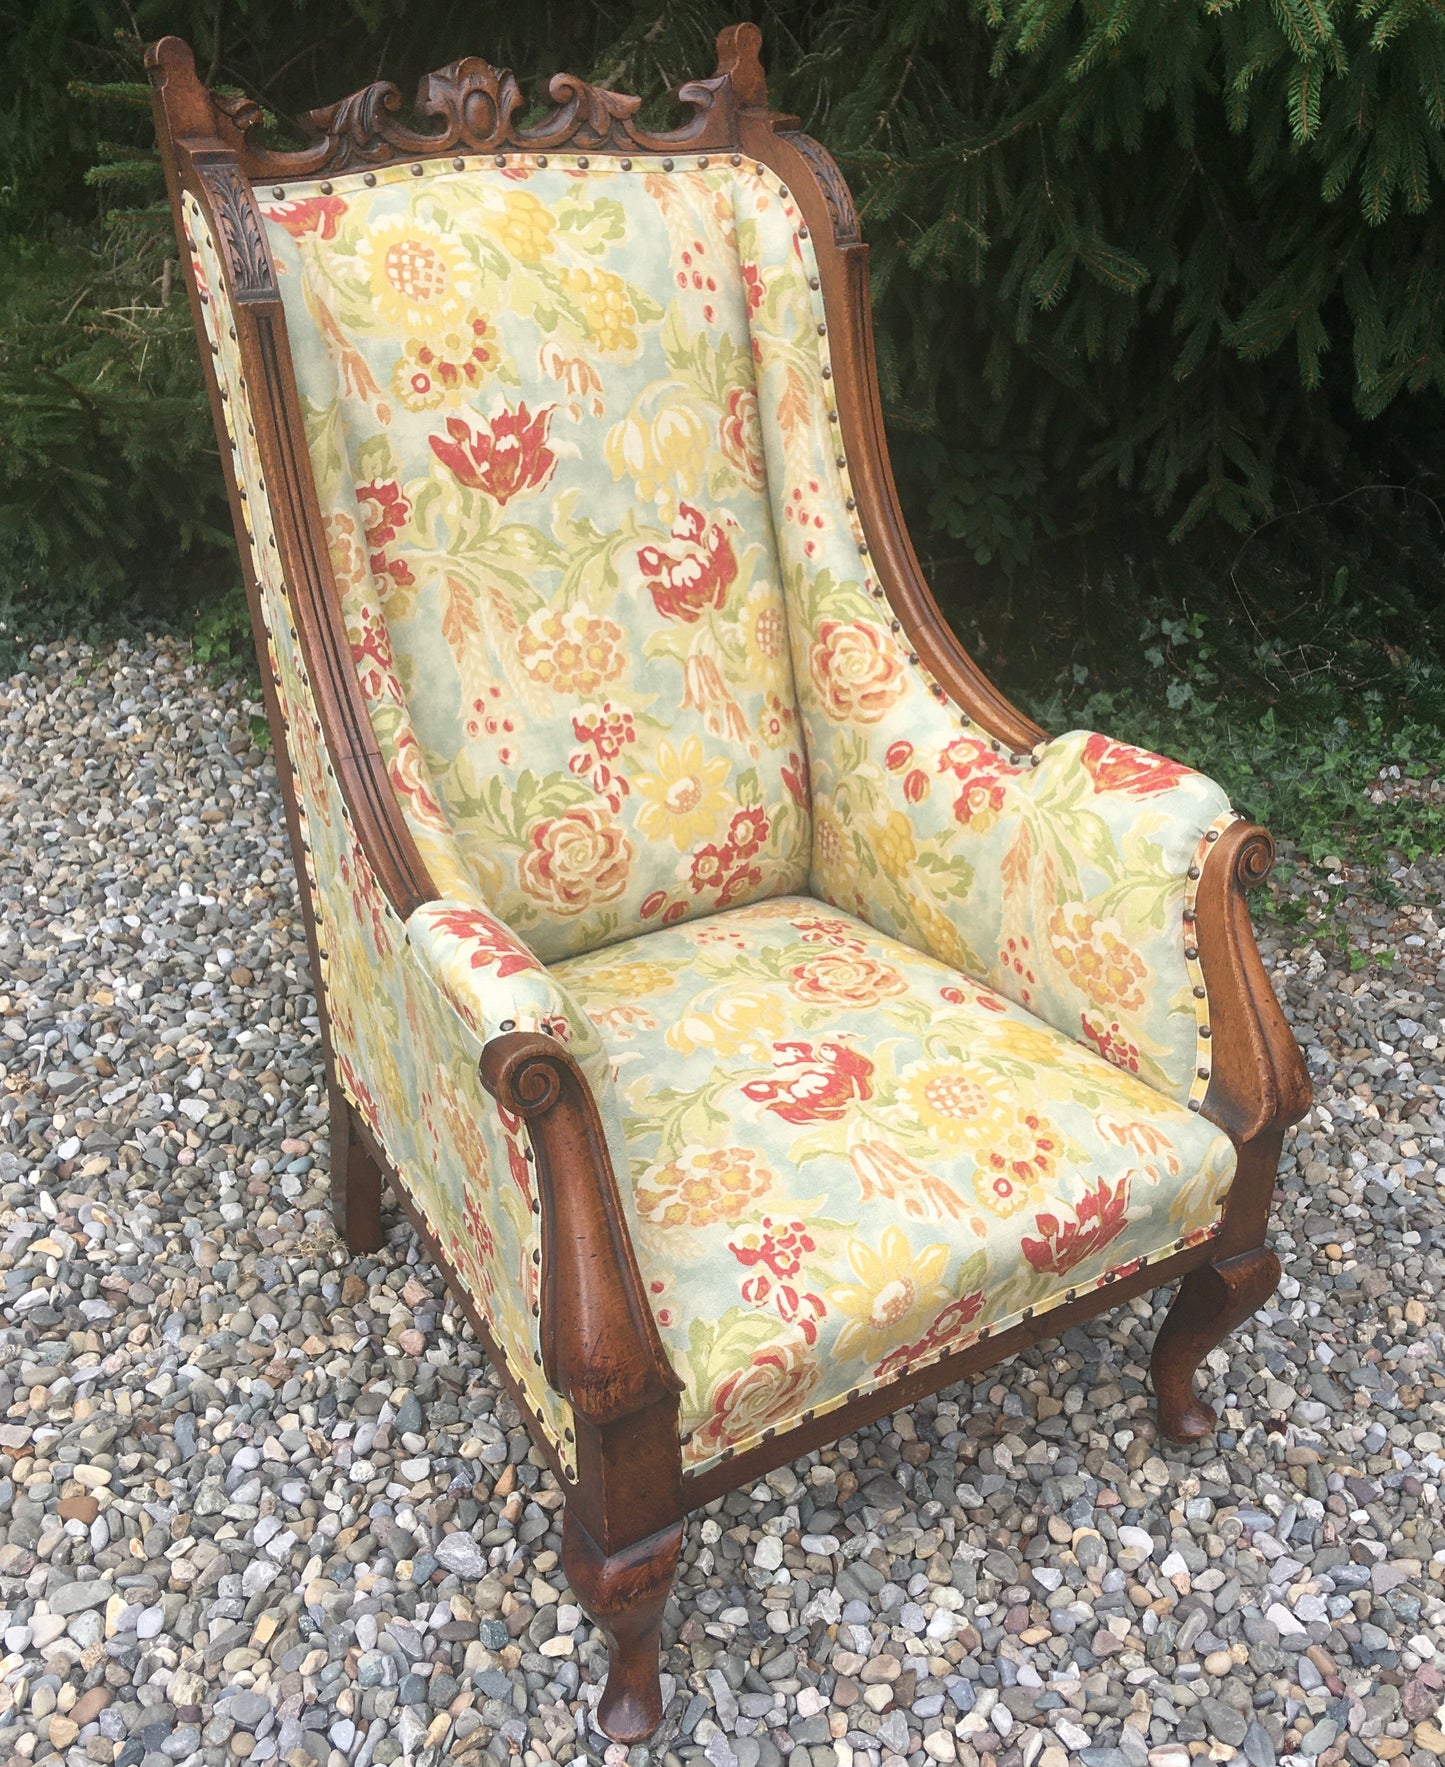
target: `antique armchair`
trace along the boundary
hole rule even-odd
[[[413,126],[385,83],[312,114],[315,140],[292,153],[253,140],[256,107],[206,90],[176,38],[149,52],[157,121],[243,560],[326,1037],[336,1223],[354,1249],[378,1244],[383,1174],[434,1255],[565,1489],[565,1573],[612,1646],[597,1722],[614,1739],[641,1739],[659,1722],[658,1634],[688,1511],[835,1436],[1160,1283],[1183,1279],[1152,1356],[1161,1430],[1189,1441],[1215,1422],[1191,1386],[1200,1359],[1269,1295],[1279,1271],[1264,1234],[1282,1132],[1307,1106],[1304,1067],[1255,951],[1243,891],[1268,871],[1272,847],[1207,778],[1085,731],[1050,739],[993,689],[941,621],[910,548],[889,474],[873,367],[864,247],[848,191],[827,152],[768,104],[753,25],[722,33],[717,74],[680,90],[688,119],[667,134],[637,124],[637,101],[558,75],[549,116],[527,128],[513,76],[468,58],[424,80]]]

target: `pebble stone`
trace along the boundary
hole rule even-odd
[[[1235,1760],[1251,1767],[1432,1766],[1445,1751],[1442,1282],[1445,1278],[1442,860],[1395,864],[1383,888],[1342,863],[1296,870],[1265,901],[1263,946],[1318,1087],[1314,1109],[1287,1142],[1274,1221],[1285,1278],[1276,1296],[1209,1358],[1219,1431],[1188,1451],[1157,1437],[1145,1369],[1168,1295],[1146,1296],[774,1473],[691,1518],[665,1631],[664,1726],[650,1746],[607,1745],[592,1725],[604,1650],[560,1570],[560,1494],[403,1219],[392,1213],[381,1252],[352,1260],[329,1226],[327,1125],[318,1030],[275,774],[241,684],[215,685],[180,642],[38,647],[0,692],[0,1069],[0,1765],[368,1767],[566,1763],[677,1767],[1178,1767]]]

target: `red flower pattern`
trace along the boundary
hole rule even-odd
[[[872,1096],[873,1063],[861,1053],[835,1041],[815,1045],[800,1040],[773,1044],[775,1077],[746,1082],[741,1090],[753,1101],[764,1104],[785,1121],[796,1125],[816,1121],[836,1121],[846,1115],[855,1100],[865,1101]]]
[[[1122,1233],[1127,1223],[1128,1175],[1123,1176],[1111,1191],[1107,1179],[1100,1178],[1095,1189],[1087,1192],[1073,1210],[1073,1219],[1065,1220],[1049,1212],[1035,1215],[1035,1225],[1042,1239],[1022,1238],[1022,1248],[1031,1266],[1039,1273],[1062,1277],[1099,1252]]]
[[[362,518],[369,555],[368,562],[384,596],[392,585],[409,586],[414,583],[413,575],[404,559],[389,556],[386,549],[411,518],[411,506],[396,480],[371,482],[357,487],[355,495],[362,511]]]
[[[633,713],[625,708],[615,708],[609,700],[601,706],[587,706],[572,716],[574,735],[583,746],[571,754],[568,761],[569,770],[588,781],[599,795],[605,798],[614,812],[620,811],[622,798],[630,794],[631,787],[626,777],[614,773],[609,765],[636,736]]]
[[[638,551],[638,562],[659,614],[691,623],[697,621],[708,606],[721,607],[737,572],[737,562],[727,534],[719,522],[708,523],[701,510],[684,502],[679,504],[679,516],[670,533],[680,546],[665,550],[649,544]]]
[[[800,1291],[792,1282],[802,1269],[804,1256],[817,1248],[803,1221],[777,1221],[765,1214],[758,1228],[746,1230],[742,1243],[730,1242],[729,1248],[741,1263],[755,1273],[743,1280],[740,1290],[743,1299],[753,1306],[773,1306],[784,1323],[797,1325],[809,1345],[817,1342],[818,1322],[826,1316],[826,1306],[821,1296],[811,1291]]]
[[[746,295],[748,311],[750,318],[760,308],[765,297],[765,287],[761,273],[757,266],[751,263],[743,263],[742,268],[742,276]]]
[[[776,1221],[771,1215],[763,1215],[758,1230],[752,1233],[756,1243],[729,1243],[729,1248],[743,1265],[750,1269],[762,1263],[777,1279],[786,1280],[795,1277],[801,1269],[804,1256],[816,1250],[816,1244],[803,1221]]]
[[[780,769],[780,775],[789,794],[802,809],[811,808],[811,792],[809,766],[806,756],[791,752],[786,763]]]
[[[945,1305],[921,1339],[911,1344],[900,1345],[879,1363],[874,1372],[877,1377],[892,1376],[927,1359],[951,1346],[981,1312],[986,1298],[984,1290],[978,1290],[954,1299]]]
[[[954,802],[954,817],[961,824],[967,824],[973,817],[997,813],[1003,809],[1009,780],[1020,771],[1010,766],[982,740],[963,735],[949,743],[939,756],[938,767],[939,772],[952,772],[963,788]]]
[[[740,1291],[743,1299],[751,1305],[765,1307],[771,1304],[785,1324],[796,1325],[809,1345],[815,1344],[818,1336],[818,1322],[826,1316],[826,1305],[821,1296],[809,1291],[800,1291],[787,1282],[777,1282],[766,1272],[760,1271],[743,1281]]]
[[[472,947],[469,961],[472,969],[495,968],[498,979],[529,970],[542,969],[543,965],[498,922],[479,909],[446,909],[434,915],[431,922],[437,929]]]
[[[556,464],[556,457],[547,445],[548,427],[555,406],[544,407],[533,416],[523,401],[515,410],[504,407],[485,423],[474,428],[460,417],[447,418],[448,439],[435,435],[428,438],[433,452],[463,485],[483,491],[502,506],[523,491],[537,489],[547,482]]]
[[[760,806],[742,808],[734,814],[730,822],[726,838],[727,847],[731,849],[738,859],[747,859],[760,850],[769,833],[770,819],[766,810]]]
[[[1168,790],[1190,776],[1190,769],[1151,752],[1095,733],[1088,737],[1081,756],[1083,766],[1092,778],[1095,792],[1118,791],[1134,796],[1145,796]]]
[[[346,212],[347,204],[343,199],[333,196],[317,196],[270,205],[263,211],[265,218],[278,224],[296,239],[315,233],[323,241],[334,237],[339,217]]]
[[[1092,1022],[1086,1013],[1081,1013],[1080,1020],[1084,1039],[1110,1064],[1137,1075],[1140,1068],[1140,1053],[1137,1045],[1127,1039],[1119,1022],[1115,1021],[1108,1024]]]
[[[762,806],[747,806],[734,813],[722,844],[708,843],[698,848],[691,856],[688,880],[693,893],[716,892],[716,907],[724,908],[739,900],[761,881],[761,868],[751,862],[767,840],[771,824],[767,811]],[[648,918],[648,904],[644,903],[642,913]]]

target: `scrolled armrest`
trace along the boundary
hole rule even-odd
[[[524,1119],[531,1133],[539,1174],[543,1372],[579,1415],[600,1426],[675,1400],[683,1385],[670,1366],[647,1301],[596,1101],[573,1056],[544,1033],[513,1031],[488,1041],[479,1064],[482,1083],[503,1108]]]
[[[1265,829],[1240,819],[1224,831],[1214,847],[1197,894],[1198,945],[1206,979],[1211,1020],[1212,1074],[1204,1111],[1239,1143],[1278,1133],[1301,1118],[1311,1105],[1312,1090],[1301,1052],[1260,959],[1245,899],[1246,891],[1264,881],[1273,865],[1274,845]],[[1261,1210],[1261,1228],[1274,1175],[1271,1161]]]
[[[516,1031],[538,1031],[554,1037],[567,1046],[600,1090],[608,1084],[604,1045],[586,1013],[529,947],[480,902],[446,898],[421,904],[406,921],[407,942],[459,1016],[483,1043],[499,1034]]]

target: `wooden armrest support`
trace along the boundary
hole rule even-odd
[[[1200,962],[1208,992],[1211,1042],[1211,1077],[1203,1108],[1204,1114],[1224,1128],[1239,1145],[1282,1131],[1303,1116],[1311,1103],[1311,1087],[1300,1050],[1276,997],[1258,951],[1246,901],[1246,891],[1267,878],[1275,856],[1269,832],[1256,824],[1240,820],[1224,831],[1202,874],[1197,901]]]
[[[664,1351],[646,1296],[628,1232],[600,1118],[592,1092],[574,1058],[552,1038],[537,1032],[510,1032],[487,1041],[479,1064],[482,1083],[502,1107],[526,1121],[536,1158],[541,1219],[541,1337],[544,1372],[552,1386],[570,1402],[578,1416],[601,1428],[675,1397],[683,1388]]]

